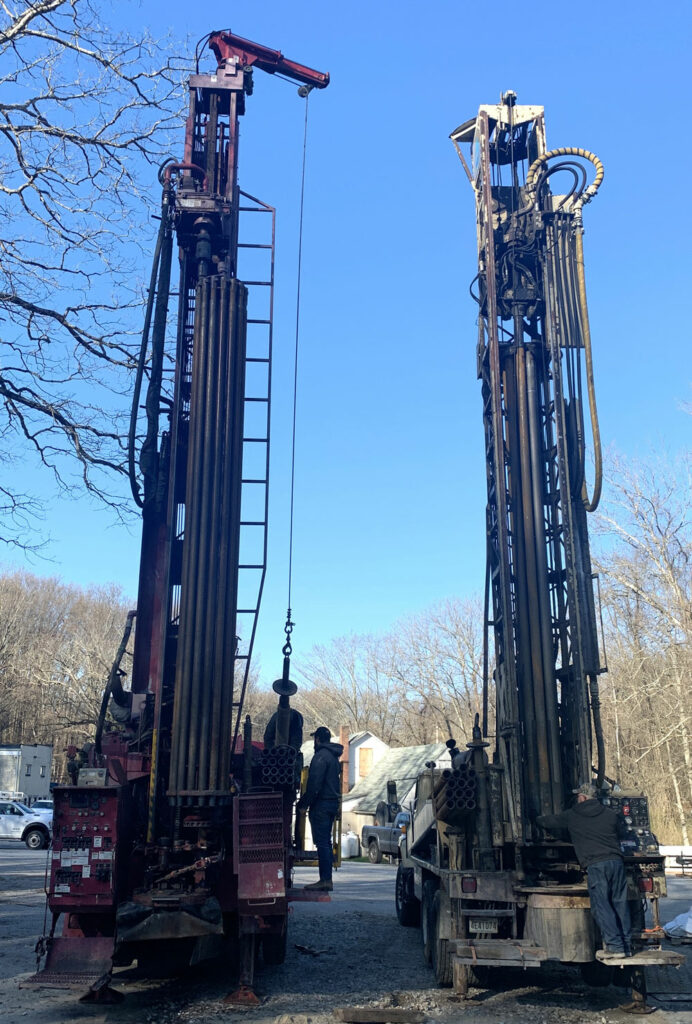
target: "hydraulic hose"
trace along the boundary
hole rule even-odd
[[[575,211],[580,209],[593,198],[601,185],[604,175],[604,167],[599,158],[591,152],[580,148],[572,147],[562,147],[547,152],[538,157],[532,164],[527,174],[526,181],[526,188],[530,197],[535,192],[538,172],[543,165],[552,158],[563,156],[576,156],[590,161],[596,169],[596,175],[591,185],[585,189],[575,202],[574,207]]]
[[[592,676],[589,681],[589,693],[597,752],[597,762],[596,766],[597,774],[596,784],[600,790],[605,776],[606,762],[605,745],[600,708],[601,710],[598,680],[596,676]]]
[[[138,412],[153,310],[156,293],[161,253],[166,234],[170,231],[169,219],[170,199],[170,183],[169,179],[164,182],[161,211],[161,216],[152,265],[145,316],[133,393],[128,438],[128,472],[133,500],[142,509],[144,502],[140,494],[140,487],[137,478],[135,448]]]
[[[127,615],[124,631],[103,695],[96,728],[95,739],[95,752],[97,756],[101,756],[101,745],[103,730],[109,703],[111,695],[119,706],[124,707],[128,704],[131,695],[122,688],[120,665],[126,649],[136,615],[136,611],[130,610]]]
[[[162,206],[162,221],[167,223],[160,249],[159,270],[156,291],[156,298],[151,341],[151,362],[148,387],[145,402],[147,425],[146,433],[141,449],[139,462],[143,483],[143,515],[147,515],[147,510],[156,494],[159,469],[158,450],[158,436],[165,343],[170,287],[173,236],[169,216],[170,184],[164,185],[164,194]]]
[[[587,512],[593,512],[598,507],[602,488],[602,453],[600,431],[596,403],[591,340],[586,294],[583,249],[583,232],[580,215],[575,226],[575,249],[582,336],[585,354],[587,387],[594,448],[595,476],[592,496],[589,500],[587,485],[585,479],[582,490],[582,496]]]
[[[152,265],[147,304],[136,373],[131,410],[128,440],[128,472],[133,499],[140,509],[143,505],[136,470],[135,446],[138,411],[152,316],[161,249],[166,228],[163,216],[160,223]]]
[[[528,207],[533,206],[538,182],[539,171],[551,159],[563,156],[575,156],[589,161],[594,165],[596,172],[594,180],[575,200],[572,209],[575,215],[575,252],[582,340],[584,345],[588,398],[594,448],[595,474],[593,492],[590,499],[585,479],[582,488],[582,499],[588,512],[594,512],[599,505],[602,488],[602,450],[596,402],[590,329],[586,298],[581,211],[584,205],[594,197],[604,179],[604,167],[599,158],[592,152],[577,147],[563,147],[544,153],[533,162],[527,174],[526,185],[528,196]]]

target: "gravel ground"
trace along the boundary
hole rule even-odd
[[[33,945],[41,929],[43,915],[41,854],[16,855],[17,870],[7,872],[4,850],[0,849],[0,1011],[4,1024],[66,1024],[83,1020],[101,1024],[209,1024],[242,1018],[249,1024],[332,1024],[334,1008],[352,1005],[408,1008],[422,1011],[432,1024],[504,1024],[615,1024],[632,1019],[617,1008],[628,996],[621,988],[587,989],[576,970],[556,967],[504,977],[505,988],[490,990],[471,989],[471,999],[461,1004],[448,989],[435,988],[432,972],[423,962],[419,929],[399,927],[393,908],[394,868],[388,865],[346,864],[335,878],[335,891],[331,903],[293,904],[290,920],[288,954],[284,965],[264,970],[260,960],[255,982],[261,1005],[253,1009],[237,1009],[221,1001],[234,987],[234,977],[221,965],[192,969],[186,976],[160,981],[140,979],[132,969],[117,970],[113,985],[126,994],[126,1000],[116,1007],[82,1007],[69,990],[25,988],[20,984],[33,971]],[[659,1024],[692,1024],[692,1004],[680,1002],[656,1013],[653,1020]],[[681,909],[691,901],[692,885],[688,880],[680,891]],[[681,972],[667,972],[677,976],[677,991],[683,995],[690,987]],[[312,879],[314,872],[302,868],[295,880],[299,886]],[[671,901],[666,920],[678,904]]]

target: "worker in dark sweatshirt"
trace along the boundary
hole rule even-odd
[[[619,838],[621,825],[618,814],[598,801],[596,787],[588,782],[577,790],[577,803],[570,809],[556,815],[544,815],[536,817],[536,824],[545,830],[567,829],[580,864],[586,870],[592,914],[601,932],[605,952],[610,960],[632,956],[630,915],[627,900],[627,884]]]
[[[308,811],[312,835],[318,853],[319,881],[303,887],[308,890],[329,891],[333,890],[332,877],[332,829],[341,801],[340,769],[339,760],[344,748],[341,744],[331,742],[331,732],[326,726],[320,726],[311,735],[314,740],[314,754],[309,766],[307,786],[296,807],[297,813]]]

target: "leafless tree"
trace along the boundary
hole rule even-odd
[[[410,724],[409,730],[416,734],[417,742],[432,742],[453,737],[459,742],[470,739],[474,715],[482,711],[483,671],[483,616],[480,602],[476,599],[464,601],[458,599],[446,601],[399,624],[392,634],[391,641],[394,647],[393,670],[408,704]]]
[[[401,701],[398,692],[399,688],[391,666],[391,655],[387,638],[378,639],[371,636],[351,635],[335,639],[328,645],[316,645],[305,663],[301,664],[300,673],[308,685],[301,692],[301,708],[310,720],[318,724],[347,725],[351,731],[370,730],[387,743],[399,743]]]
[[[668,835],[676,831],[688,843],[692,824],[692,702],[688,693],[692,668],[692,525],[689,457],[683,456],[671,463],[661,456],[647,462],[631,464],[615,459],[610,475],[607,501],[600,516],[600,568],[606,582],[604,595],[610,672],[604,683],[605,710],[611,717],[611,755],[623,781],[647,789],[659,828]]]
[[[397,623],[382,637],[352,635],[315,648],[301,670],[308,687],[300,693],[300,705],[312,719],[337,725],[347,724],[352,732],[367,729],[391,745],[420,744],[441,741],[453,736],[459,741],[469,738],[473,715],[482,709],[482,613],[478,602],[451,600]]]
[[[106,681],[122,634],[127,608],[119,589],[114,586],[84,589],[64,584],[55,578],[41,578],[25,572],[0,574],[0,743],[53,743],[57,756],[68,743],[80,744],[92,739]],[[126,672],[130,665],[128,653],[121,665]]]
[[[142,297],[139,282],[139,240],[148,241],[152,199],[156,196],[156,167],[178,141],[170,132],[180,127],[181,75],[158,41],[142,33],[134,39],[103,25],[104,5],[84,0],[0,0],[0,365],[0,542],[25,546],[37,545],[33,531],[42,503],[13,481],[13,467],[28,458],[46,469],[59,489],[81,488],[121,510],[124,444],[121,417],[135,350],[133,334]]]

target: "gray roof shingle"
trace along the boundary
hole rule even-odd
[[[446,753],[445,761],[449,760],[448,751],[444,743],[439,743],[390,749],[375,765],[366,778],[360,780],[343,798],[344,802],[359,801],[353,810],[360,814],[374,814],[377,806],[381,801],[387,801],[387,780],[394,780],[397,784],[397,795],[400,802],[409,792],[417,777],[424,768],[427,761],[437,761]]]

